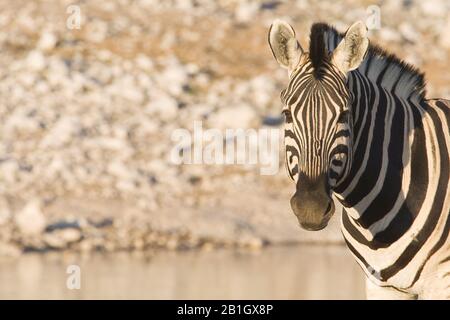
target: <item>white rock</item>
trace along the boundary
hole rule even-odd
[[[145,138],[146,136],[150,136],[160,132],[160,127],[157,122],[156,119],[148,119],[148,117],[143,117],[136,130],[137,135],[141,138]]]
[[[81,232],[79,229],[71,228],[67,228],[59,231],[59,234],[62,239],[69,243],[74,242],[75,242],[81,239]]]
[[[54,49],[58,40],[55,34],[51,32],[44,32],[41,36],[37,44],[37,48],[44,51],[49,51],[53,49]]]
[[[260,5],[258,1],[254,1],[250,2],[246,1],[244,2],[239,2],[235,12],[235,17],[237,21],[242,22],[248,22],[252,20],[258,11]]]
[[[241,104],[241,105],[226,107],[221,108],[211,115],[208,121],[211,128],[217,128],[223,130],[228,128],[233,129],[240,129],[255,128],[257,124],[258,118],[254,108],[246,104]]]
[[[378,30],[380,38],[384,41],[389,42],[397,42],[399,41],[401,37],[399,33],[395,30],[391,28],[387,27],[384,27],[379,30]]]
[[[176,43],[177,41],[177,37],[175,33],[176,32],[170,31],[166,32],[161,36],[161,38],[159,44],[160,48],[165,49],[169,49],[173,47]]]
[[[36,235],[42,233],[45,228],[46,224],[46,220],[44,215],[41,210],[41,202],[37,199],[33,199],[27,203],[25,207],[15,216],[15,222],[18,228],[23,234],[28,235]]]
[[[179,9],[188,10],[192,10],[194,6],[193,0],[178,0],[176,3],[176,4]]]
[[[157,116],[163,120],[170,121],[177,117],[178,111],[178,105],[177,100],[168,95],[162,93],[159,95],[153,96],[149,102],[146,107],[146,111],[151,114]]]
[[[400,24],[399,29],[399,30],[401,34],[406,40],[411,42],[414,43],[418,41],[420,35],[411,24],[404,22]]]
[[[204,73],[200,73],[196,75],[195,80],[196,84],[201,87],[206,87],[210,84],[211,80],[209,75]]]
[[[60,249],[64,248],[66,244],[64,240],[57,236],[56,234],[52,233],[45,233],[43,237],[44,242],[51,248]]]
[[[82,235],[80,230],[73,228],[65,228],[67,229],[56,230],[50,233],[45,233],[43,237],[46,244],[51,247],[60,249],[65,248],[68,244],[79,241]]]
[[[8,222],[11,217],[12,214],[10,209],[8,203],[5,198],[1,197],[0,198],[0,226],[3,225],[4,225]]]
[[[428,16],[435,17],[441,17],[445,16],[448,12],[448,2],[440,0],[428,0],[426,1],[420,1],[419,4],[420,7],[422,12],[423,13]]]
[[[3,181],[6,185],[11,184],[9,185],[13,185],[17,182],[17,178],[19,173],[19,164],[16,162],[18,161],[10,160],[9,161],[5,161],[1,163],[0,164],[0,177],[1,175]],[[6,192],[7,188],[3,189],[3,188],[0,184],[0,189],[2,192]]]
[[[135,183],[134,185],[133,181],[127,180],[119,180],[115,185],[118,190],[125,193],[131,193],[136,192],[137,189]]]
[[[123,179],[129,179],[133,177],[133,175],[129,168],[123,163],[117,161],[113,161],[108,164],[108,172],[118,178]]]
[[[186,112],[186,120],[191,121],[199,120],[209,115],[213,111],[213,107],[209,104],[193,104],[195,105],[190,105],[188,109],[187,107],[186,110],[181,110]]]
[[[99,20],[95,20],[86,25],[86,32],[84,33],[89,41],[91,41],[95,43],[99,43],[105,40],[108,31],[108,27],[107,23],[104,22]]]
[[[42,141],[42,147],[46,148],[49,147],[60,147],[69,142],[76,133],[79,132],[80,128],[79,120],[75,117],[71,116],[65,116],[60,119],[56,123],[47,134]]]
[[[440,37],[439,41],[441,45],[445,48],[450,49],[450,33],[448,30],[450,30],[450,13],[448,13],[445,26],[445,27],[442,29],[447,31],[440,32]]]
[[[130,101],[135,104],[140,105],[144,100],[144,93],[136,86],[125,86],[127,87],[122,87],[121,94],[122,97]]]
[[[45,68],[46,64],[45,58],[41,51],[36,50],[32,50],[28,55],[26,59],[26,63],[29,69],[36,71],[40,71]]]
[[[252,90],[252,94],[253,102],[255,106],[262,107],[266,107],[275,95],[276,97],[275,86],[274,82],[269,76],[259,76],[253,79],[252,78],[250,85]]]
[[[179,63],[175,60],[170,60],[161,74],[156,79],[160,87],[170,93],[171,95],[176,96],[180,95],[183,91],[184,87],[188,84],[189,76],[187,71],[183,65]]]
[[[403,9],[402,6],[402,2],[404,1],[392,0],[385,0],[386,1],[383,1],[382,15],[385,10],[387,11],[385,12],[397,12]]]
[[[108,137],[100,137],[98,138],[84,141],[83,143],[86,147],[94,149],[103,149],[117,151],[126,152],[130,152],[130,148],[126,141],[123,139]]]
[[[404,58],[405,61],[416,67],[418,67],[422,66],[423,62],[423,61],[420,55],[416,52],[409,52]]]
[[[18,75],[18,80],[20,84],[27,88],[29,88],[35,83],[36,79],[36,74],[28,72]]]
[[[154,160],[150,160],[147,165],[148,170],[159,173],[162,172],[166,172],[167,170],[167,163],[160,159],[152,159]]]
[[[149,71],[153,69],[153,62],[150,58],[143,54],[140,54],[136,57],[135,62],[136,60],[136,65],[141,69],[147,71]]]
[[[3,134],[8,137],[16,135],[31,135],[36,133],[39,129],[39,123],[34,119],[26,115],[26,110],[17,108],[11,115],[2,121],[4,121]]]
[[[103,49],[104,50],[100,50],[97,52],[97,56],[100,61],[107,62],[111,62],[111,60],[113,57],[113,55],[111,51]]]

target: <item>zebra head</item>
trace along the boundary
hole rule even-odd
[[[314,24],[311,30],[310,51],[305,53],[296,39],[294,29],[287,23],[276,19],[269,31],[269,42],[273,55],[280,65],[288,70],[289,80],[287,87],[281,93],[285,118],[285,135],[286,165],[289,176],[295,182],[296,190],[290,201],[292,209],[302,227],[308,230],[319,230],[325,227],[335,210],[332,198],[333,187],[345,176],[351,164],[352,134],[352,117],[350,109],[352,98],[346,84],[347,74],[358,67],[363,60],[368,47],[367,28],[362,22],[357,22],[350,27],[333,52],[328,52],[326,35],[322,24]]]

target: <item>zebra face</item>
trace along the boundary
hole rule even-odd
[[[342,175],[348,158],[351,132],[351,118],[349,110],[350,96],[345,83],[345,79],[333,65],[324,65],[320,80],[314,77],[312,64],[307,56],[303,56],[301,60],[304,61],[293,71],[287,87],[281,93],[281,100],[283,104],[282,112],[285,117],[285,131],[286,165],[289,177],[297,184],[303,179],[315,180],[323,176],[327,181],[327,188],[333,187]]]
[[[285,116],[285,136],[286,166],[289,177],[295,182],[296,190],[290,202],[293,211],[302,227],[308,230],[319,230],[325,227],[335,210],[332,198],[333,188],[346,173],[350,165],[351,155],[352,118],[349,109],[351,98],[346,85],[346,73],[357,68],[363,59],[368,42],[365,37],[366,27],[359,22],[350,27],[342,41],[332,54],[327,51],[321,30],[311,30],[310,52],[304,52],[297,40],[293,28],[285,22],[275,21],[269,32],[269,42],[273,53],[279,64],[288,69],[289,77],[288,85],[280,94],[284,106],[282,111]]]
[[[303,55],[298,67],[292,73],[287,88],[282,91],[281,98],[284,106],[282,111],[285,116],[285,140],[286,166],[289,177],[295,182],[296,191],[291,200],[291,206],[302,227],[308,230],[319,230],[325,227],[334,212],[334,206],[331,196],[333,188],[345,172],[349,158],[351,130],[350,115],[348,107],[350,100],[348,91],[345,85],[345,79],[333,65],[323,66],[322,74],[320,80],[314,77],[312,63],[307,55]]]

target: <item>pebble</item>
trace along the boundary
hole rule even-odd
[[[157,117],[162,120],[166,121],[170,121],[176,118],[178,113],[178,103],[176,99],[166,94],[161,94],[158,96],[152,97],[146,107],[146,111],[153,116]]]
[[[0,226],[7,224],[10,220],[12,216],[12,213],[10,208],[9,207],[8,203],[5,198],[0,197]]]
[[[53,230],[46,232],[43,236],[46,243],[52,248],[64,248],[68,245],[81,240],[82,236],[82,230],[78,227],[74,228],[68,225],[68,227],[61,228]]]
[[[39,199],[35,199],[28,202],[22,210],[20,210],[14,218],[17,226],[21,233],[25,235],[37,235],[43,232],[46,226],[46,220],[41,210],[41,203]]]
[[[404,22],[405,23],[401,23],[399,27],[399,30],[402,36],[408,41],[412,43],[416,43],[418,40],[420,36],[412,25]]]
[[[247,104],[242,103],[242,104],[234,106],[225,107],[221,108],[209,117],[209,123],[210,127],[215,128],[223,130],[228,129],[246,129],[250,128],[255,127],[258,121],[258,117],[253,107]]]
[[[449,6],[448,2],[440,0],[428,0],[426,1],[420,1],[419,4],[421,11],[429,18],[433,18],[445,16],[446,12],[448,14]]]
[[[37,48],[43,51],[49,51],[55,48],[56,45],[58,40],[55,34],[51,32],[43,32],[37,44]]]
[[[450,33],[448,32],[441,32],[439,38],[439,42],[441,46],[447,49],[450,49]],[[450,30],[450,12],[448,12],[445,24],[443,30]]]
[[[27,63],[28,68],[34,71],[41,71],[45,68],[46,64],[46,60],[44,56],[41,51],[35,50],[33,50],[28,54],[26,63]]]
[[[259,2],[257,1],[242,1],[238,3],[235,13],[235,17],[238,22],[245,23],[250,22],[254,17],[259,10],[260,6]]]

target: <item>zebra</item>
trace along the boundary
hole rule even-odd
[[[424,76],[419,70],[368,41],[368,29],[361,20],[351,25],[344,34],[325,23],[316,23],[311,26],[309,52],[305,52],[297,40],[293,27],[282,20],[275,20],[270,27],[268,39],[273,55],[279,64],[288,71],[288,85],[281,91],[282,111],[285,117],[284,131],[286,166],[288,174],[295,184],[295,192],[289,203],[302,229],[316,231],[325,228],[335,210],[335,203],[341,203],[343,208],[340,221],[342,235],[353,256],[366,275],[366,288],[367,298],[405,299],[450,298],[450,217],[449,159],[450,141],[450,101],[442,99],[427,99]]]

